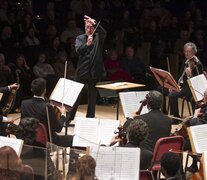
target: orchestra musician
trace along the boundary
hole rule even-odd
[[[64,106],[62,107],[58,107],[61,113],[61,115],[58,120],[56,116],[54,107],[48,103],[47,99],[45,99],[46,87],[46,83],[45,79],[41,78],[36,78],[38,79],[33,80],[31,84],[31,90],[34,94],[33,98],[22,101],[21,108],[21,119],[27,117],[32,117],[37,119],[42,123],[44,124],[47,129],[48,135],[49,137],[49,132],[51,132],[52,140],[53,143],[59,146],[67,147],[72,146],[72,142],[73,138],[71,135],[62,136],[64,135],[58,135],[57,133],[61,132],[62,129],[64,125],[66,118],[66,110]],[[51,130],[50,128],[49,130],[48,122],[49,121]],[[49,118],[47,115],[47,109],[48,107],[48,112]]]
[[[170,92],[168,96],[169,96],[170,112],[170,114],[176,117],[180,117],[178,107],[178,97],[185,97],[187,101],[191,101],[192,108],[194,111],[195,104],[194,100],[193,100],[191,92],[187,82],[187,79],[198,75],[203,73],[203,68],[202,64],[199,60],[195,55],[197,52],[197,48],[195,44],[191,42],[189,42],[184,45],[184,53],[186,60],[183,65],[182,72],[182,73],[178,81],[178,83],[180,86],[180,92],[169,90]]]
[[[203,95],[203,103],[202,107],[196,109],[192,118],[187,118],[183,121],[186,123],[188,123],[188,126],[194,126],[203,124],[207,124],[207,91],[206,89]],[[187,170],[194,173],[194,172],[198,171],[197,163],[197,159],[194,155],[193,157],[193,161],[192,164]],[[190,150],[191,152],[191,147],[189,138],[188,136],[185,142],[185,148],[186,150]]]
[[[127,142],[124,146],[123,144],[122,147],[140,147],[140,143],[144,141],[147,137],[149,133],[149,130],[147,124],[143,120],[136,116],[130,124],[127,130]],[[140,169],[145,169],[149,168],[151,162],[152,156],[152,152],[148,150],[145,148],[141,148],[141,154],[140,165]],[[118,142],[120,142],[123,140],[118,136],[116,136],[112,138],[110,145],[111,146]]]
[[[164,137],[170,136],[171,128],[171,124],[172,122],[170,118],[164,114],[161,110],[163,98],[163,96],[160,92],[153,90],[146,95],[147,103],[147,107],[149,110],[149,112],[138,116],[139,115],[135,115],[137,116],[141,119],[147,123],[149,130],[149,134],[146,140],[141,143],[140,145],[141,149],[142,147],[147,149],[153,152],[155,144],[159,138]],[[129,125],[133,120],[134,119],[129,119],[123,124],[124,129],[127,129]]]
[[[7,127],[9,124],[14,122],[14,119],[9,117],[7,117],[0,115],[0,134],[1,136],[5,136],[7,135],[5,131]],[[15,84],[8,85],[10,86],[1,87],[0,89],[0,93],[6,94],[8,93],[13,89],[17,89],[19,88],[19,84],[13,83]]]
[[[96,83],[99,82],[102,77],[106,75],[104,65],[102,60],[102,56],[103,44],[106,36],[106,32],[103,28],[98,22],[97,25],[95,20],[87,16],[84,16],[85,26],[85,34],[84,34],[77,36],[75,44],[76,51],[78,54],[79,58],[78,62],[74,79],[76,81],[82,83],[87,86],[88,96],[88,104],[86,117],[91,117],[91,118],[95,117],[95,108],[97,91],[96,88]],[[78,98],[70,113],[69,120],[73,120],[75,116],[81,97],[82,92]]]

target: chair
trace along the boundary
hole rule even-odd
[[[181,112],[181,118],[183,118],[183,116],[185,101],[186,101],[188,109],[189,115],[190,117],[192,114],[191,115],[190,102],[184,97],[186,96],[182,97],[182,101]]]
[[[160,161],[163,154],[167,152],[171,149],[176,150],[183,150],[184,144],[184,138],[181,136],[170,136],[168,137],[164,137],[157,140],[153,153],[153,155],[150,167],[149,166],[148,170],[152,171],[153,175],[154,175],[154,179],[157,179],[157,177],[155,177],[157,174],[158,171],[158,177],[160,177],[160,173],[161,167]]]
[[[47,141],[48,143],[49,141],[46,128],[44,124],[40,123],[39,122],[37,132],[36,141],[44,145],[46,145]]]
[[[140,170],[140,180],[154,180],[153,176],[151,171],[147,170]]]

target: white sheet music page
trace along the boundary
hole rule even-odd
[[[140,149],[138,148],[117,147],[110,147],[96,146],[92,146],[94,147],[90,147],[90,155],[93,156],[96,161],[96,175],[98,179],[105,180],[135,180],[139,179],[139,167]]]
[[[207,89],[207,80],[204,75],[205,74],[200,74],[200,75],[190,78],[189,80],[191,83],[191,91],[193,91],[196,97],[195,96],[196,101],[201,101],[203,98],[204,91]]]
[[[84,147],[97,145],[98,143],[98,135],[99,119],[93,118],[83,118],[77,117],[79,118],[75,118],[74,136],[73,139],[73,146]]]
[[[137,112],[141,104],[140,101],[144,100],[147,93],[148,95],[149,91],[132,91],[130,92],[120,92],[119,95],[122,107],[124,114],[125,117],[128,118],[126,117],[131,117],[134,112]],[[148,111],[147,107],[145,106],[144,106],[141,112],[141,114],[147,113]]]
[[[84,86],[85,85],[68,79],[60,78],[54,89],[52,93],[51,92],[50,100],[53,100],[67,105],[71,107],[73,106],[79,95],[81,91]]]
[[[20,156],[22,149],[24,141],[21,139],[12,138],[1,136],[0,137],[0,147],[7,146],[9,146],[13,148],[16,152],[18,156]]]
[[[188,127],[190,128],[190,130],[192,137],[193,142],[190,143],[193,143],[196,151],[196,153],[201,153],[205,151],[207,151],[207,124],[203,124],[205,125],[200,125]]]
[[[119,126],[120,122],[118,120],[104,119],[100,119],[99,138],[100,141],[99,142],[100,144],[109,145],[113,136],[115,136],[114,132]]]

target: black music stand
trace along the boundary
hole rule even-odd
[[[171,89],[177,92],[180,92],[180,90],[179,86],[175,80],[169,72],[161,69],[150,67],[150,68],[156,79],[162,88],[162,92],[164,99],[163,103],[162,108],[163,113],[166,113],[165,101],[164,88]]]

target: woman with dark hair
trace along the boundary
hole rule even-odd
[[[76,169],[77,171],[75,176],[69,179],[72,180],[94,180],[98,178],[95,175],[96,162],[94,158],[92,156],[88,155],[85,155],[83,156],[79,159],[78,160],[76,164]]]
[[[3,180],[9,180],[13,179],[18,180],[29,180],[27,179],[33,180],[34,178],[33,174],[33,170],[30,166],[26,165],[23,164],[21,159],[18,156],[14,149],[8,146],[4,146],[0,148],[0,160],[1,158],[0,165],[0,179]]]

